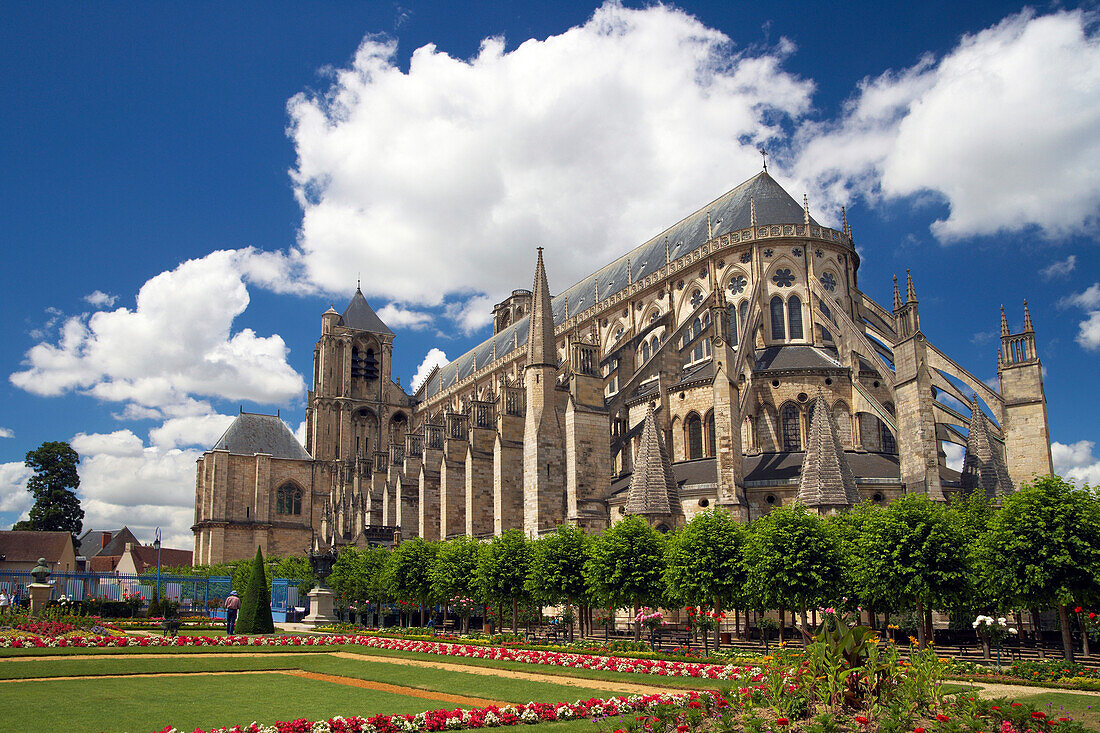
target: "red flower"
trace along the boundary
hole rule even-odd
[[[941,714],[937,714],[936,716],[936,720],[940,722],[947,722],[949,719],[949,717],[945,715]]]
[[[1057,719],[1059,720],[1057,721],[1065,722],[1069,722],[1071,719],[1067,717],[1061,717]]]
[[[789,725],[789,721],[786,717],[781,717],[776,719],[776,725],[781,726],[785,726]]]
[[[1031,713],[1031,718],[1039,720],[1047,718],[1046,714],[1040,711],[1035,711]]]
[[[999,706],[991,706],[991,710],[998,711],[1001,709]]]
[[[1083,609],[1082,608],[1081,606],[1077,606],[1075,609],[1075,613],[1081,613]]]
[[[1021,703],[1015,702],[1014,701],[1011,705],[1011,707],[1016,707],[1021,706]]]
[[[689,726],[685,724],[682,724],[677,726],[676,730],[680,733],[684,733],[689,730]]]
[[[854,720],[861,725],[867,725],[870,723],[870,719],[865,716],[854,716]]]
[[[915,728],[913,733],[925,733],[925,729],[922,727],[919,727]]]

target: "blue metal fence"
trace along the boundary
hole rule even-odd
[[[93,599],[119,602],[129,595],[139,594],[148,602],[159,589],[159,598],[173,600],[180,604],[180,610],[195,613],[204,613],[221,608],[231,589],[231,580],[228,576],[200,577],[162,574],[158,583],[156,574],[133,575],[129,574],[82,572],[56,572],[47,581],[51,588],[50,600],[59,600],[63,595],[75,600]],[[0,588],[20,599],[28,598],[26,586],[35,581],[29,572],[0,571]]]
[[[300,597],[298,586],[299,581],[294,579],[274,578],[272,582],[271,595],[271,607],[273,620],[277,622],[297,621],[303,616],[308,600]]]

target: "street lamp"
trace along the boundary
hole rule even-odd
[[[153,545],[157,552],[157,585],[156,592],[158,601],[160,600],[161,592],[160,584],[161,568],[161,530],[158,526],[155,531],[155,535]]]

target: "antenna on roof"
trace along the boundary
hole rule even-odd
[[[763,168],[764,172],[767,172],[767,153],[766,148],[762,147],[757,151],[763,156]]]

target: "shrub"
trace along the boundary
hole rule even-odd
[[[252,566],[252,571],[241,604],[236,625],[236,632],[240,634],[270,634],[275,632],[270,607],[270,593],[265,573],[261,549],[257,547],[256,556]]]

